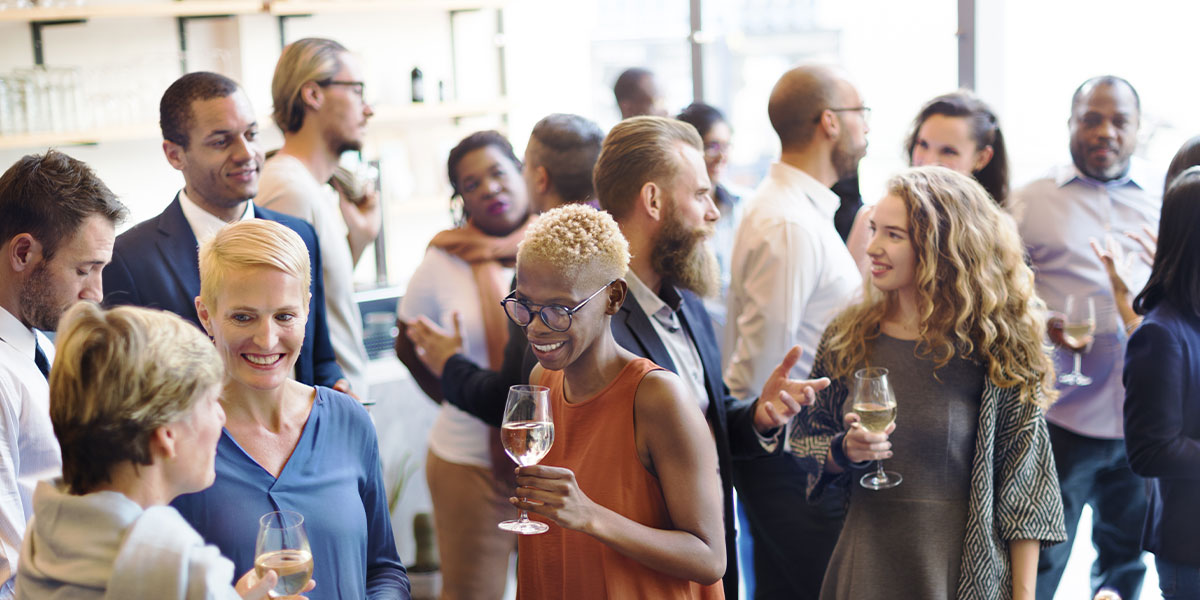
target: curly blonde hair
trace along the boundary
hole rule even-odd
[[[1044,344],[1045,315],[1034,288],[1034,274],[1024,261],[1024,249],[1013,221],[999,209],[976,180],[942,167],[917,167],[896,175],[887,184],[888,195],[901,199],[907,208],[910,235],[915,251],[915,273],[919,319],[917,355],[934,361],[939,369],[956,356],[986,365],[990,382],[1001,388],[1020,387],[1022,401],[1046,407],[1056,398],[1053,363]],[[846,377],[866,363],[869,343],[880,335],[880,322],[898,303],[896,291],[882,292],[866,282],[863,301],[839,314],[829,326],[825,342],[833,376]]]
[[[582,204],[570,204],[553,209],[543,214],[528,227],[524,238],[518,247],[517,268],[524,262],[535,260],[544,262],[563,272],[574,272],[586,266],[597,265],[607,281],[623,277],[627,271],[630,259],[628,243],[610,214]]]

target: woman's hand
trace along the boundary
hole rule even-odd
[[[268,570],[265,577],[260,579],[253,568],[242,576],[235,585],[235,591],[245,600],[261,600],[269,598],[268,593],[276,584],[278,580],[276,572],[272,570]],[[311,591],[315,586],[315,580],[310,580],[301,593]],[[302,595],[279,597],[284,599],[293,598],[302,598]]]
[[[451,313],[453,324],[453,333],[445,330],[423,315],[412,321],[406,321],[405,335],[413,342],[419,360],[436,376],[440,378],[447,362],[453,355],[461,352],[463,343],[459,313],[455,311]]]
[[[518,508],[541,515],[550,519],[563,528],[590,533],[599,507],[579,489],[574,472],[565,468],[536,465],[517,468],[517,498],[510,498],[510,502]]]
[[[859,416],[852,412],[844,415],[844,423],[847,429],[847,433],[843,440],[845,454],[848,459],[855,463],[892,458],[891,444],[888,436],[895,430],[895,422],[891,423],[884,432],[876,433],[869,432],[861,426]]]

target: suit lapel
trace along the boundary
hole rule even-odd
[[[199,294],[200,288],[198,257],[198,243],[184,215],[177,195],[175,199],[164,211],[159,219],[158,230],[161,236],[158,240],[158,248],[181,291],[189,302]]]
[[[625,328],[638,348],[628,347],[627,349],[649,359],[659,366],[676,373],[676,367],[670,357],[665,346],[650,323],[649,318],[630,292],[626,298],[620,310],[619,316],[623,321]],[[622,341],[618,336],[618,343]]]
[[[710,401],[709,405],[710,421],[724,422],[724,418],[713,419],[714,412],[725,413],[724,398],[724,387],[721,368],[721,358],[709,320],[709,316],[700,300],[686,292],[681,292],[682,300],[680,314],[682,325],[698,351],[704,371],[706,386]]]

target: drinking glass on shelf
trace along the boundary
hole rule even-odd
[[[298,595],[307,585],[312,576],[313,568],[313,560],[308,539],[303,525],[304,519],[302,515],[293,511],[277,511],[264,514],[260,519],[255,551],[255,570],[258,577],[262,578],[269,569],[275,571],[278,577],[277,584],[268,592],[271,597]]]
[[[1094,298],[1090,296],[1067,295],[1063,308],[1063,321],[1062,344],[1073,352],[1074,368],[1072,372],[1060,374],[1059,382],[1065,385],[1078,386],[1086,386],[1092,383],[1092,378],[1081,373],[1081,356],[1090,346],[1093,341],[1096,323]]]
[[[536,465],[549,452],[554,440],[554,427],[549,398],[549,387],[526,385],[514,385],[509,389],[502,425],[502,444],[507,454],[520,466]],[[529,520],[526,510],[521,510],[518,519],[505,521],[498,524],[501,529],[525,535],[538,534],[548,531],[548,525],[541,522]]]
[[[855,386],[851,409],[860,417],[859,425],[868,431],[873,433],[884,432],[895,420],[897,408],[894,394],[888,382],[888,370],[884,368],[871,367],[857,370],[854,375]],[[876,471],[865,475],[859,481],[863,487],[874,490],[891,488],[900,484],[903,478],[898,472],[884,471],[882,461],[878,459]]]

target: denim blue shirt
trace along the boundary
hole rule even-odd
[[[1126,176],[1102,183],[1083,174],[1072,164],[1064,165],[1017,191],[1009,202],[1035,272],[1037,292],[1051,311],[1062,311],[1067,294],[1095,297],[1096,329],[1093,346],[1082,358],[1082,372],[1093,379],[1091,386],[1060,386],[1061,397],[1048,411],[1046,420],[1081,435],[1104,439],[1122,439],[1124,390],[1121,378],[1127,337],[1116,307],[1108,274],[1088,243],[1092,238],[1102,242],[1109,237],[1120,244],[1129,259],[1123,275],[1128,287],[1134,294],[1141,290],[1149,276],[1149,266],[1136,256],[1142,249],[1123,234],[1127,232],[1141,233],[1144,225],[1157,231],[1163,179],[1135,158]],[[1074,365],[1071,351],[1056,349],[1056,366],[1059,373],[1070,371]]]
[[[297,445],[277,479],[250,457],[225,430],[221,434],[216,457],[216,482],[205,491],[178,497],[172,504],[208,543],[216,545],[234,564],[237,577],[254,567],[258,519],[267,512],[290,509],[303,515],[313,557],[316,588],[304,595],[312,600],[409,599],[409,581],[395,549],[375,430],[365,410],[353,398],[328,388],[318,387],[316,399]]]

